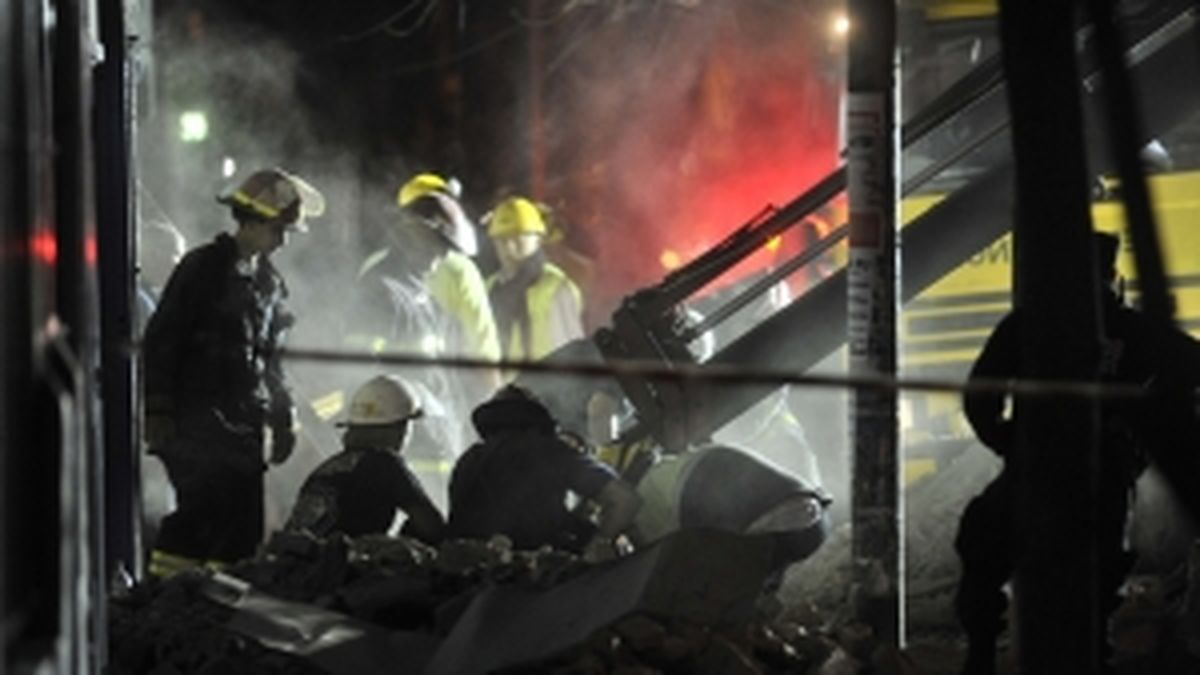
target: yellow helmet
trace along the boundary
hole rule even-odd
[[[467,216],[458,200],[461,193],[461,185],[456,178],[445,179],[434,173],[422,173],[413,177],[398,189],[396,200],[402,212],[415,216],[415,220],[422,222],[431,227],[457,249],[471,257],[479,251],[474,225]]]
[[[396,200],[399,207],[404,208],[419,198],[434,193],[442,193],[456,198],[460,198],[461,186],[457,179],[452,178],[448,180],[439,175],[431,173],[422,173],[415,176],[401,186],[398,191]]]
[[[494,208],[490,215],[487,232],[490,237],[502,237],[517,234],[536,234],[544,236],[547,232],[546,224],[541,212],[534,203],[524,197],[511,197],[504,200]]]

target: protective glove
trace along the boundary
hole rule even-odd
[[[144,421],[143,436],[147,447],[152,453],[173,440],[176,431],[174,421],[170,415],[160,414],[146,414]]]
[[[271,446],[270,463],[278,465],[286,461],[292,453],[296,444],[296,430],[294,411],[290,406],[272,411],[269,422],[271,433]]]

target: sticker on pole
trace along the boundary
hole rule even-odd
[[[879,248],[884,245],[884,230],[890,193],[883,181],[884,176],[890,175],[881,164],[887,160],[886,144],[890,141],[885,137],[886,108],[884,95],[876,93],[850,93],[847,98],[847,190],[849,205],[849,244],[851,248]]]

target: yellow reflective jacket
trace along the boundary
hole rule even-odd
[[[502,354],[496,326],[488,295],[488,287],[474,262],[468,256],[453,250],[433,269],[426,279],[429,292],[443,309],[455,319],[461,331],[463,355],[492,360],[498,360]]]
[[[525,353],[521,326],[514,322],[510,334],[503,339],[502,346],[506,358],[537,360],[566,343],[584,336],[582,317],[583,302],[582,293],[574,282],[556,265],[546,262],[538,279],[526,291],[527,309],[530,321],[529,354]],[[487,282],[489,290],[498,280],[498,275],[492,275]]]

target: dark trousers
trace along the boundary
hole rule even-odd
[[[176,495],[177,509],[163,519],[156,546],[157,550],[201,561],[233,562],[253,556],[263,537],[264,522],[264,484],[261,434],[210,433],[177,438],[159,452]]]
[[[1008,601],[1002,589],[1016,570],[1020,542],[1014,517],[1014,493],[1011,479],[1005,471],[967,505],[961,518],[955,546],[961,560],[962,573],[955,601],[956,614],[968,638],[969,648],[967,672],[993,672],[996,639],[1005,627],[1004,617]],[[1133,556],[1124,550],[1123,539],[1129,491],[1122,481],[1113,481],[1110,488],[1101,488],[1098,540],[1100,612],[1107,618],[1119,605],[1118,592],[1132,566]],[[1106,636],[1101,635],[1099,643],[1107,657]]]

